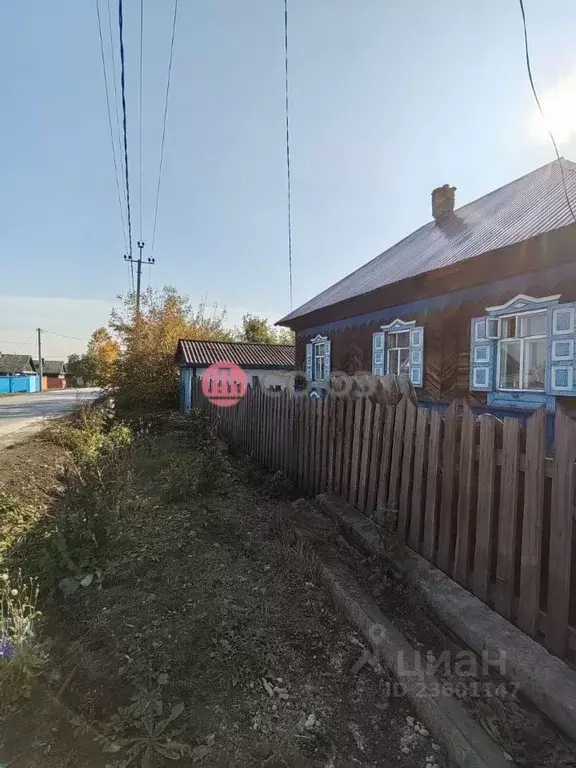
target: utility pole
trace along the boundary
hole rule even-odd
[[[39,371],[39,379],[40,377],[39,386],[39,391],[42,392],[43,388],[43,368],[42,351],[41,338],[42,330],[39,326],[37,329],[38,341],[38,349]]]
[[[137,264],[137,276],[136,299],[136,316],[139,317],[140,313],[141,283],[142,265],[143,261],[142,252],[145,245],[144,241],[138,241],[137,246],[139,250],[139,255],[137,259],[134,259],[132,255],[124,255],[124,260],[128,262]],[[145,262],[151,265],[155,264],[155,259],[148,257]]]

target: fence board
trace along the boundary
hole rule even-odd
[[[454,579],[463,586],[467,586],[469,578],[470,564],[470,547],[472,507],[472,496],[475,456],[475,416],[468,404],[464,402],[462,424],[462,431],[460,443],[459,479],[458,498],[457,530],[454,569]]]
[[[388,491],[388,506],[394,509],[398,509],[399,491],[399,484],[402,462],[402,455],[404,443],[404,434],[407,399],[405,395],[396,407],[395,412],[392,452],[390,474],[390,481]]]
[[[335,414],[336,424],[335,468],[334,469],[334,488],[335,492],[340,494],[342,490],[343,454],[343,447],[345,423],[345,399],[340,396],[336,396]]]
[[[300,463],[300,470],[298,474],[298,485],[300,488],[304,488],[306,473],[306,463],[307,459],[306,452],[306,407],[308,404],[308,395],[302,395],[299,397],[298,432],[298,456]]]
[[[343,453],[342,476],[341,489],[340,494],[345,498],[348,496],[350,484],[351,458],[353,434],[354,406],[354,401],[347,397],[346,402],[343,441]]]
[[[494,516],[495,455],[496,419],[487,415],[480,420],[480,456],[479,460],[476,529],[474,563],[472,581],[474,594],[482,600],[486,601],[488,596],[491,572],[491,552],[493,536]]]
[[[334,488],[334,465],[335,443],[335,427],[336,405],[336,398],[333,394],[328,394],[327,397],[329,400],[329,417],[328,462],[327,476],[328,490],[333,492]]]
[[[550,521],[550,539],[547,618],[546,627],[546,645],[555,653],[563,655],[566,650],[570,600],[570,589],[574,486],[574,463],[576,459],[576,431],[574,421],[566,414],[562,408],[558,407],[555,419],[555,450]]]
[[[348,500],[351,505],[356,507],[357,503],[360,455],[363,430],[363,424],[365,397],[360,397],[355,401],[354,408],[353,437],[352,444],[351,467]]]
[[[517,513],[519,478],[519,460],[520,452],[519,447],[520,425],[517,419],[508,416],[503,422],[503,461],[501,475],[498,536],[495,604],[496,610],[507,619],[511,619],[514,594],[515,560],[515,547],[517,539]]]
[[[543,522],[544,484],[543,462],[546,440],[546,410],[543,406],[531,416],[527,423],[526,432],[526,464],[521,548],[520,593],[518,620],[520,627],[532,637],[536,634],[540,599]]]
[[[319,400],[317,404],[316,413],[316,456],[314,480],[314,494],[317,494],[321,492],[321,480],[322,458],[323,416],[324,412],[323,405],[323,401]]]
[[[411,401],[407,401],[404,433],[403,442],[403,452],[401,472],[401,482],[399,502],[398,527],[398,532],[400,537],[405,540],[407,536],[409,526],[410,506],[410,492],[412,484],[413,461],[416,422],[417,414],[417,408]]]
[[[373,417],[372,448],[370,455],[370,461],[367,493],[366,500],[366,514],[372,516],[375,509],[377,496],[382,450],[382,438],[384,423],[385,408],[377,402],[374,406]]]
[[[388,405],[385,408],[385,417],[383,433],[380,470],[380,474],[378,487],[376,509],[376,519],[380,522],[380,517],[382,512],[388,503],[388,499],[393,439],[396,411],[396,406]]]
[[[455,400],[447,409],[445,424],[442,463],[442,479],[440,517],[440,524],[437,561],[438,567],[450,576],[452,572],[452,554],[454,531],[454,516],[453,512],[456,457],[456,442],[458,427],[458,404]]]
[[[310,451],[310,420],[312,399],[308,396],[303,398],[304,406],[304,414],[303,423],[304,427],[303,440],[303,464],[302,487],[303,490],[307,491],[309,483],[309,477],[311,460]]]
[[[299,395],[294,396],[293,409],[293,464],[293,476],[295,485],[300,486],[301,451],[300,438],[300,422],[302,399]]]
[[[436,540],[436,533],[438,521],[438,479],[440,452],[442,417],[439,411],[435,410],[431,412],[428,448],[428,456],[424,521],[424,534],[423,551],[424,557],[434,563]]]
[[[418,550],[421,541],[422,529],[424,482],[424,478],[427,453],[428,425],[429,411],[423,407],[417,410],[414,455],[414,463],[412,489],[412,500],[409,531],[409,544],[414,550]]]
[[[329,428],[329,420],[330,416],[329,407],[329,402],[328,397],[325,397],[323,401],[323,421],[322,444],[321,484],[321,492],[327,491],[328,487],[328,450]]]
[[[366,512],[366,506],[368,487],[368,476],[372,446],[374,407],[370,399],[366,397],[364,399],[364,417],[363,432],[361,440],[361,450],[359,480],[358,491],[358,499],[357,503],[358,507],[361,511]]]
[[[317,409],[320,402],[318,399],[311,399],[310,404],[310,441],[309,445],[310,465],[308,477],[307,491],[310,495],[314,495],[316,467],[316,439],[317,417]]]

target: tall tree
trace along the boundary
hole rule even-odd
[[[135,317],[134,297],[130,295],[120,299],[120,305],[112,311],[109,327],[120,345],[120,353],[111,384],[117,404],[121,407],[140,406],[150,408],[176,404],[178,395],[178,372],[173,360],[177,343],[180,338],[218,340],[232,340],[231,332],[225,326],[226,313],[215,306],[210,314],[204,299],[195,309],[187,297],[178,293],[175,288],[168,286],[158,293],[149,289],[141,296],[140,317]]]
[[[242,323],[242,327],[238,333],[238,340],[243,341],[270,344],[294,344],[294,334],[288,329],[275,329],[269,322],[267,318],[247,313],[243,316]]]
[[[102,326],[94,331],[88,344],[86,355],[86,368],[93,373],[92,378],[98,385],[103,386],[110,384],[113,380],[117,363],[120,355],[120,347],[118,341],[113,338],[109,330]]]

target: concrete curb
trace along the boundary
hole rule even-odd
[[[526,697],[572,739],[576,739],[576,672],[482,602],[412,550],[404,548],[404,562],[396,564],[405,573],[424,599],[429,608],[445,626],[479,655],[486,654],[490,658],[502,658],[506,678],[518,684],[521,693]],[[358,545],[373,554],[380,550],[381,529],[375,523],[342,500],[329,494],[321,494],[318,499],[321,509],[332,519],[340,522]]]
[[[425,672],[419,678],[405,670],[416,670],[416,652],[404,636],[385,616],[375,604],[363,591],[346,566],[334,557],[333,552],[324,545],[317,545],[316,550],[321,563],[321,579],[331,593],[335,603],[364,636],[375,654],[394,674],[402,686],[403,692],[420,718],[440,743],[444,744],[451,759],[462,768],[509,768],[514,765],[505,756],[503,751],[469,715],[454,697],[434,695],[440,684],[435,676]]]

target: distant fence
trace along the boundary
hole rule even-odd
[[[398,405],[377,405],[366,397],[355,399],[330,394],[323,400],[287,392],[273,393],[251,388],[235,407],[217,407],[202,397],[196,380],[193,400],[218,418],[221,431],[228,440],[272,470],[283,470],[305,493],[335,492],[367,515],[376,516],[387,507],[398,510],[398,530],[409,546],[557,655],[573,658],[576,648],[576,539],[573,534],[574,504],[574,466],[576,458],[576,423],[560,409],[556,412],[554,455],[546,455],[546,411],[540,408],[523,424],[513,417],[475,416],[466,403],[454,402],[444,413],[416,406],[405,396]]]
[[[39,391],[39,376],[35,375],[22,375],[20,376],[0,376],[0,394],[35,392]]]

